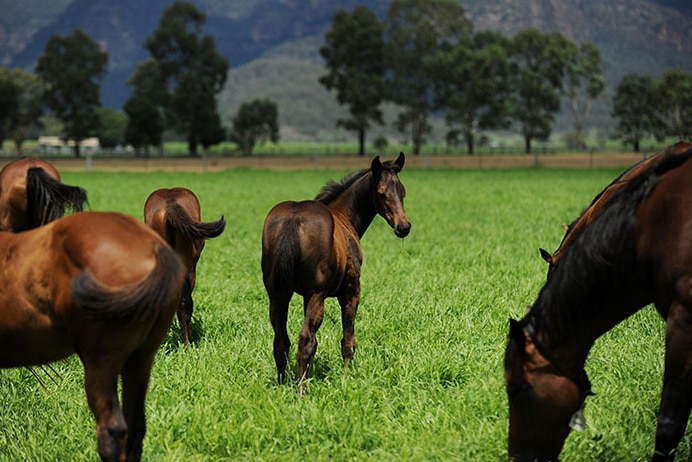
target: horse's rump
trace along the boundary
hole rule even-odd
[[[262,264],[264,276],[264,284],[267,289],[271,288],[276,291],[291,290],[293,283],[295,270],[300,251],[300,243],[298,233],[297,219],[275,219],[269,229],[265,224],[265,233],[263,233],[263,247]]]
[[[185,273],[184,266],[175,252],[163,243],[154,243],[154,250],[156,263],[153,269],[144,279],[139,282],[119,287],[109,287],[96,279],[90,271],[83,271],[74,278],[71,284],[72,297],[75,303],[79,306],[91,317],[105,317],[126,320],[141,320],[156,312],[158,308],[168,303],[175,297],[179,297]]]
[[[32,167],[27,170],[26,180],[27,214],[32,227],[44,225],[61,217],[65,214],[66,208],[70,208],[73,212],[79,212],[83,210],[84,205],[87,201],[87,193],[81,187],[66,185],[46,172],[42,167]]]
[[[165,216],[167,235],[174,236],[176,232],[193,239],[208,239],[217,237],[224,231],[226,222],[223,216],[218,220],[213,222],[199,222],[191,218],[187,211],[180,205],[176,203],[169,203],[166,207],[166,212]]]

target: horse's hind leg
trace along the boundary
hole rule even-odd
[[[180,304],[177,311],[177,316],[181,330],[184,345],[189,346],[189,335],[193,309],[192,289],[189,280],[186,278],[183,289],[180,301]]]
[[[313,294],[313,296],[304,296],[304,322],[299,336],[298,353],[298,376],[301,381],[307,378],[307,373],[310,362],[316,352],[317,346],[316,333],[322,322],[324,314],[324,298],[322,294]]]
[[[292,294],[270,294],[270,319],[274,332],[273,353],[277,370],[277,379],[279,384],[283,383],[285,379],[285,373],[287,365],[287,359],[290,348],[290,340],[287,331],[287,321],[289,305]]]
[[[156,350],[151,351],[135,352],[129,357],[122,370],[122,406],[128,429],[127,448],[126,446],[127,461],[140,461],[142,452],[143,440],[146,432],[145,399]]]
[[[653,461],[672,461],[677,447],[684,433],[692,406],[692,313],[685,307],[677,303],[672,306],[667,316],[664,382],[658,419],[656,438],[656,446]]]
[[[88,402],[97,423],[98,453],[103,461],[119,461],[125,458],[125,443],[127,436],[128,428],[121,409],[117,394],[118,366],[104,358],[95,357],[91,359],[83,359],[85,371],[85,386]]]
[[[354,325],[359,303],[360,294],[359,287],[357,287],[349,293],[345,295],[340,295],[338,298],[341,308],[342,316],[342,321],[343,337],[341,341],[342,355],[345,367],[349,367],[350,363],[354,356],[356,347],[355,329]]]

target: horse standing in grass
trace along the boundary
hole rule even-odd
[[[286,327],[289,304],[294,291],[304,297],[304,322],[299,337],[297,358],[299,380],[306,379],[308,367],[317,347],[316,333],[323,319],[325,298],[336,296],[341,307],[343,334],[341,343],[343,360],[346,368],[354,355],[356,345],[354,323],[360,298],[360,276],[363,257],[360,240],[376,215],[382,216],[393,229],[397,237],[403,238],[408,235],[411,227],[404,210],[405,189],[398,176],[404,165],[405,156],[402,152],[395,161],[380,162],[379,156],[374,158],[369,168],[348,176],[339,183],[329,182],[314,200],[282,202],[272,208],[266,217],[262,235],[262,267],[264,284],[270,300],[270,320],[275,333],[273,348],[279,383],[284,381],[290,342]]]
[[[76,212],[82,211],[84,205],[87,201],[87,194],[82,188],[65,184],[60,181],[60,175],[53,165],[48,162],[37,158],[27,157],[15,160],[5,165],[0,173],[0,231],[7,231],[18,232],[44,225],[61,217],[69,210]]]
[[[205,240],[219,236],[224,231],[226,222],[223,216],[215,222],[201,222],[201,207],[197,197],[190,189],[179,187],[168,189],[159,189],[151,193],[145,202],[144,211],[144,222],[151,227],[172,246],[175,251],[179,254],[186,266],[187,273],[177,314],[185,346],[189,345],[189,328],[192,316],[193,306],[192,292],[196,282],[196,267],[202,251],[205,245]]]
[[[560,246],[559,262],[554,257],[548,278],[535,303],[521,321],[510,320],[510,333],[505,355],[506,388],[509,400],[509,420],[508,453],[511,460],[557,460],[571,428],[583,427],[583,409],[586,397],[591,394],[591,386],[584,367],[589,352],[596,339],[642,307],[652,303],[666,321],[666,346],[664,378],[653,461],[673,460],[675,450],[684,433],[692,406],[692,253],[692,146],[678,144],[639,165],[606,188],[574,224]]]
[[[176,253],[151,229],[133,218],[119,213],[83,212],[70,215],[38,228],[20,233],[0,232],[0,253],[3,263],[0,275],[0,368],[20,367],[47,364],[77,353],[83,363],[85,376],[84,382],[88,403],[97,423],[98,452],[104,461],[140,460],[145,432],[145,398],[155,355],[169,328],[178,304],[184,278],[184,267]],[[122,381],[122,402],[117,394],[119,377]]]

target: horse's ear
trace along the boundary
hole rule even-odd
[[[539,249],[542,258],[547,262],[547,263],[552,264],[552,256],[549,252],[542,248]]]
[[[524,331],[519,322],[511,318],[510,319],[510,327],[509,338],[515,342],[516,342],[520,349],[520,350],[524,350],[526,343],[526,339]]]
[[[400,153],[396,160],[395,159],[395,163],[399,168],[399,170],[402,170],[404,166],[405,160],[405,156],[403,152],[400,152]]]
[[[371,164],[371,172],[372,170],[373,177],[379,179],[381,175],[382,167],[381,161],[379,156],[376,156],[373,160]]]

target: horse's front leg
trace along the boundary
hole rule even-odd
[[[655,452],[653,457],[653,461],[673,461],[674,453],[684,433],[692,406],[692,314],[687,307],[675,302],[669,311],[667,319],[664,381],[657,427]]]
[[[360,299],[360,285],[358,280],[350,285],[346,286],[346,288],[338,297],[341,308],[343,336],[341,341],[342,355],[345,367],[349,367],[350,363],[354,356],[356,347],[355,326],[354,326]]]
[[[121,409],[117,395],[118,373],[117,366],[103,358],[83,359],[85,374],[85,388],[89,405],[97,424],[98,453],[103,461],[125,461],[125,444],[127,436],[128,428]]]
[[[299,335],[298,352],[297,360],[298,362],[298,376],[300,381],[307,379],[307,371],[310,363],[316,351],[317,347],[316,333],[322,322],[324,314],[324,295],[319,293],[308,296],[304,296],[304,323]]]

